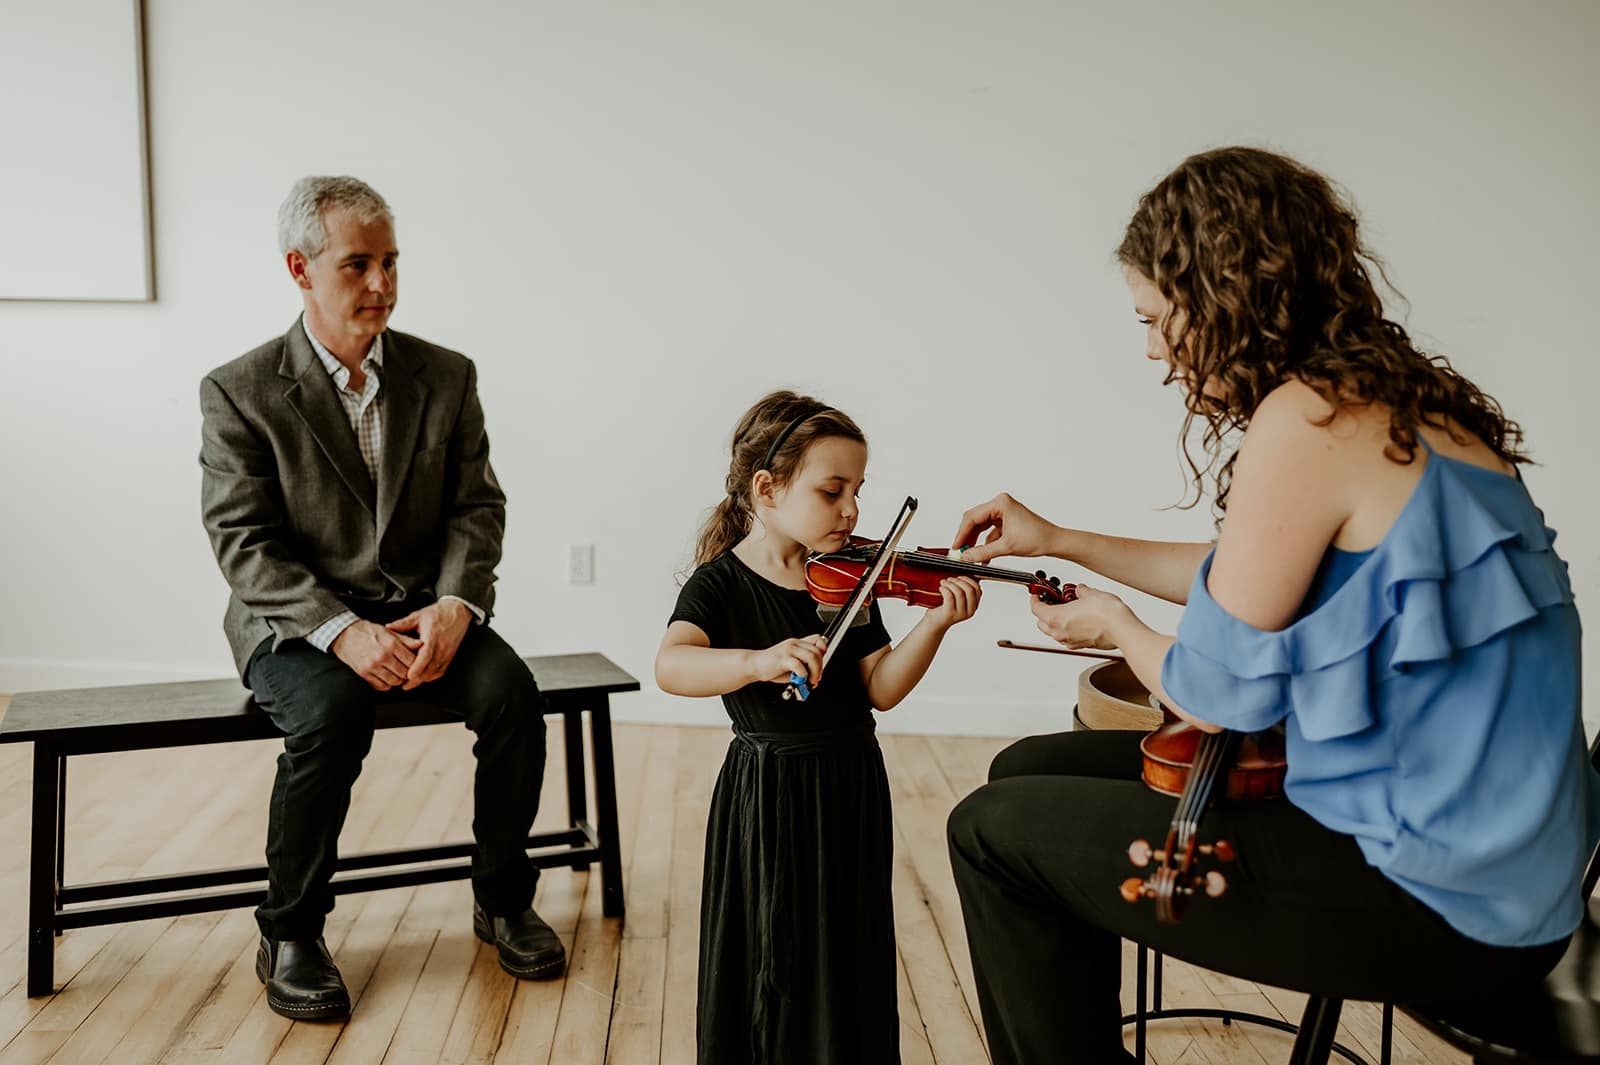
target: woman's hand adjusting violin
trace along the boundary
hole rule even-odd
[[[1029,557],[1052,555],[1063,558],[1055,548],[1061,530],[1003,491],[989,501],[974,507],[964,513],[952,544],[961,549],[960,558],[966,562],[985,563],[1002,556]],[[979,536],[984,536],[983,543],[978,542]]]
[[[1105,650],[1120,649],[1129,624],[1139,625],[1138,619],[1122,599],[1110,593],[1078,584],[1074,601],[1051,606],[1035,598],[1031,605],[1039,630],[1054,641],[1073,649],[1089,648]]]

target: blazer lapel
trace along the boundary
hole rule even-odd
[[[329,461],[369,513],[375,513],[375,486],[362,458],[347,416],[338,398],[331,378],[311,347],[301,323],[298,319],[285,336],[285,353],[279,369],[280,375],[294,381],[284,393],[285,400],[303,421]]]
[[[418,375],[419,365],[406,339],[392,331],[384,334],[384,362],[380,398],[383,404],[383,443],[379,472],[377,499],[377,531],[380,540],[394,513],[408,474],[423,418],[427,389]]]

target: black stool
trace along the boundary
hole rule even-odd
[[[1290,1061],[1292,1065],[1326,1065],[1331,1054],[1337,1054],[1355,1065],[1371,1065],[1361,1055],[1334,1039],[1343,1000],[1312,997],[1308,999],[1298,1025],[1276,1018],[1248,1012],[1217,1008],[1163,1008],[1161,1002],[1162,953],[1137,943],[1135,1011],[1122,1019],[1122,1025],[1135,1024],[1135,1054],[1142,1064],[1146,1059],[1147,1021],[1183,1018],[1219,1019],[1226,1025],[1239,1022],[1259,1025],[1295,1035],[1296,1039]],[[1381,1029],[1382,1041],[1379,1065],[1391,1065],[1393,1004],[1384,1003]],[[1152,953],[1155,963],[1152,971],[1148,960]]]
[[[1571,1065],[1600,1062],[1600,902],[1590,899],[1583,919],[1562,959],[1541,983],[1497,1002],[1452,1008],[1430,1009],[1403,1006],[1404,1011],[1452,1045],[1472,1055],[1478,1065]]]
[[[1492,1002],[1423,1007],[1401,1004],[1403,1010],[1446,1042],[1472,1055],[1478,1065],[1600,1065],[1600,903],[1592,897],[1600,874],[1599,849],[1591,857],[1579,889],[1586,905],[1584,916],[1560,962],[1540,982]],[[1598,734],[1590,748],[1591,764],[1600,769],[1600,738]],[[1328,1056],[1305,1058],[1305,1065],[1324,1065]],[[1340,1003],[1329,1000],[1336,1015]]]

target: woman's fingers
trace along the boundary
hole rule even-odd
[[[955,535],[951,541],[952,547],[966,547],[976,543],[978,535],[1000,519],[994,508],[995,499],[990,501],[973,507],[964,512]]]
[[[1068,624],[1067,612],[1072,609],[1072,604],[1048,604],[1034,596],[1030,601],[1030,608],[1037,620],[1037,624],[1040,631],[1059,643],[1067,643],[1066,635]]]
[[[997,525],[988,528],[981,542],[974,542],[964,546],[959,555],[960,561],[977,564],[987,563],[993,558],[1005,553],[1007,548],[1001,527]]]

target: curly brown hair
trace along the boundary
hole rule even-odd
[[[730,466],[725,481],[725,497],[713,508],[697,538],[692,568],[709,563],[730,549],[750,532],[755,514],[750,496],[752,479],[773,443],[788,424],[802,418],[774,453],[769,469],[778,488],[788,484],[802,465],[805,453],[814,442],[825,438],[842,437],[866,444],[866,437],[851,418],[817,399],[782,389],[760,398],[740,419],[732,435]]]
[[[1141,198],[1116,254],[1121,263],[1152,281],[1172,310],[1160,325],[1173,359],[1166,383],[1183,380],[1187,413],[1179,440],[1193,479],[1197,503],[1229,433],[1246,428],[1264,398],[1287,380],[1302,380],[1337,410],[1379,403],[1390,411],[1388,458],[1403,465],[1415,459],[1418,425],[1474,434],[1509,463],[1526,463],[1520,427],[1505,416],[1497,402],[1452,368],[1446,358],[1419,352],[1402,326],[1386,318],[1368,266],[1398,295],[1378,258],[1361,242],[1355,211],[1322,175],[1283,155],[1253,148],[1229,147],[1190,156]],[[1231,453],[1216,474],[1216,511],[1224,512],[1235,455]],[[1188,445],[1195,418],[1204,419],[1205,469],[1196,464]]]

